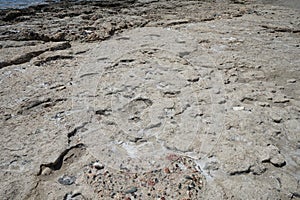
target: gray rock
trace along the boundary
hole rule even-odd
[[[299,31],[299,12],[290,8],[273,6],[256,1],[249,1],[243,5],[229,0],[208,1],[152,0],[104,1],[69,1],[14,11],[1,10],[0,21],[1,42],[0,47],[0,104],[1,142],[0,199],[62,199],[66,193],[76,188],[85,193],[84,197],[75,192],[64,197],[71,199],[127,199],[133,196],[137,199],[153,199],[162,198],[162,191],[166,193],[165,199],[220,199],[224,198],[247,199],[286,199],[288,194],[297,197],[299,160],[296,153],[299,149],[299,86],[297,78],[299,74],[299,46],[295,39]],[[101,165],[89,165],[93,160],[101,160]],[[79,142],[86,145],[68,149]],[[196,160],[203,164],[194,170]],[[138,186],[138,191],[132,190],[127,186]],[[170,168],[168,173],[161,171],[166,167]],[[193,179],[184,179],[182,175],[187,175]],[[181,160],[186,160],[190,165],[184,165]],[[84,123],[84,128],[75,128]],[[70,42],[56,42],[64,39]],[[84,41],[98,41],[93,44]]]
[[[278,123],[280,123],[282,121],[282,117],[278,114],[274,112],[271,113],[271,117],[273,121],[273,122]]]
[[[75,183],[76,179],[76,178],[77,177],[73,176],[64,175],[64,176],[59,178],[58,181],[60,184],[65,185],[71,185]]]
[[[287,80],[287,83],[296,83],[297,80],[295,79],[291,79]]]
[[[286,165],[286,162],[284,158],[281,154],[279,154],[275,156],[270,159],[270,161],[274,166],[278,167],[282,167]]]
[[[134,193],[138,191],[137,187],[132,187],[124,192],[127,194],[131,194]]]

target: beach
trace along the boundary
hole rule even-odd
[[[53,2],[24,8],[0,10],[0,122],[1,126],[0,199],[158,199],[162,200],[169,199],[300,199],[300,79],[299,60],[300,50],[300,4],[296,1],[215,0],[191,1],[167,0],[129,0],[105,1],[69,1]]]

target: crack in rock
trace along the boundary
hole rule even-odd
[[[57,159],[53,162],[48,163],[44,164],[42,164],[40,165],[40,169],[37,175],[38,176],[40,176],[41,175],[44,168],[49,168],[54,171],[60,170],[63,164],[64,157],[67,155],[70,150],[77,148],[85,148],[85,145],[83,143],[79,143],[79,144],[72,146],[69,148],[68,148],[61,153]]]
[[[47,63],[51,61],[53,61],[61,59],[61,60],[64,59],[64,60],[66,59],[70,59],[74,58],[73,56],[63,55],[53,55],[55,56],[50,56],[42,60],[34,62],[34,63],[36,66],[40,66]]]
[[[34,100],[27,102],[23,105],[20,107],[23,108],[16,113],[20,114],[24,114],[25,112],[35,108],[39,106],[41,106],[45,108],[47,107],[51,107],[55,105],[56,105],[57,102],[65,101],[68,99],[64,98],[60,98],[53,100],[50,98],[45,98],[47,99],[38,100]]]
[[[71,44],[68,42],[64,42],[55,45],[51,47],[48,47],[42,48],[38,50],[33,50],[29,52],[27,52],[19,56],[11,58],[11,54],[8,58],[1,61],[0,62],[0,69],[5,67],[13,65],[22,64],[28,62],[33,58],[38,56],[48,51],[52,51],[63,50],[71,47]],[[37,49],[40,47],[36,47]]]
[[[300,29],[297,29],[286,27],[270,26],[268,25],[261,25],[261,27],[268,29],[270,29],[275,32],[282,32],[295,33],[299,33],[300,31]]]
[[[72,131],[67,134],[68,140],[68,144],[70,144],[72,139],[71,138],[75,136],[77,134],[78,130],[79,130],[85,127],[88,123],[89,122],[84,122],[83,124],[77,127],[75,127]]]
[[[230,172],[229,175],[234,176],[234,175],[238,175],[249,174],[251,172],[250,167],[251,169],[250,165],[247,169],[243,170],[239,170]]]
[[[111,109],[107,108],[103,109],[100,109],[95,112],[96,115],[106,116],[111,115],[109,114],[113,111]]]

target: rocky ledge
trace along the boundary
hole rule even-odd
[[[299,65],[300,23],[299,6],[296,1],[213,0],[191,1],[167,0],[132,0],[106,1],[64,1],[22,9],[0,10],[0,114],[1,132],[0,199],[181,199],[300,199],[300,104]]]

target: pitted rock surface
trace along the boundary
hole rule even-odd
[[[77,102],[79,106],[83,101],[86,107],[88,101],[91,108],[97,113],[94,117],[96,121],[88,125],[91,131],[82,135],[81,140],[90,147],[94,156],[102,160],[106,158],[108,163],[113,162],[111,167],[117,168],[128,165],[125,160],[130,159],[132,163],[130,168],[137,165],[143,170],[148,170],[160,164],[160,158],[171,152],[177,152],[183,154],[197,155],[205,158],[222,132],[223,122],[222,111],[219,117],[220,121],[216,122],[213,118],[216,110],[221,111],[224,106],[216,101],[222,101],[222,80],[218,79],[220,75],[217,69],[215,71],[204,67],[199,63],[191,63],[181,55],[181,52],[189,52],[198,51],[195,39],[178,31],[164,28],[141,28],[124,34],[102,44],[92,52],[96,60],[98,55],[106,57],[106,61],[100,61],[98,65],[101,71],[97,72],[92,69],[93,82],[86,77],[78,81],[80,92],[91,92],[89,97]],[[114,50],[113,58],[105,52],[107,46]],[[80,74],[87,74],[88,64],[84,64],[81,69]],[[209,56],[207,52],[200,50],[199,54]],[[213,80],[209,80],[208,75],[217,77]],[[129,45],[134,50],[125,50]],[[214,63],[205,63],[213,68]],[[122,42],[119,42],[121,38],[129,38]],[[200,119],[204,114],[206,119]],[[82,112],[89,112],[83,108]],[[88,83],[84,84],[85,78]]]
[[[299,121],[300,115],[299,56],[299,9],[294,0],[284,1],[181,1],[134,1],[62,2],[20,10],[2,10],[0,20],[0,84],[0,116],[1,132],[0,199],[205,199],[295,199],[300,197]]]

